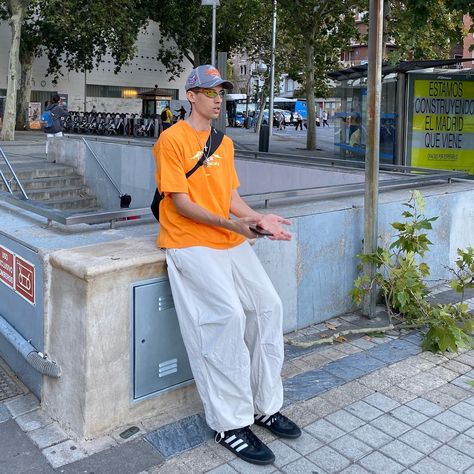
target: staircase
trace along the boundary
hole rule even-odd
[[[99,209],[96,197],[90,194],[88,189],[84,184],[84,178],[76,173],[75,167],[47,162],[43,159],[25,158],[18,160],[10,160],[12,166],[26,193],[31,201],[36,201],[55,209],[66,210],[75,213],[93,212]],[[6,164],[0,159],[0,168],[9,182],[15,196],[23,196],[15,180],[11,181],[12,175]],[[2,179],[0,177],[0,191],[8,191]]]

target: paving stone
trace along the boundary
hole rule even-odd
[[[198,447],[181,454],[176,458],[181,462],[189,467],[189,472],[206,472],[219,466],[224,462],[235,459],[235,456],[222,446],[217,443],[213,440]],[[228,452],[231,456],[226,456]]]
[[[354,462],[368,454],[373,451],[372,447],[364,443],[358,439],[350,435],[346,435],[334,441],[330,445],[331,447],[343,455],[351,461]]]
[[[349,343],[345,343],[338,346],[338,350],[343,353],[349,355],[358,353],[362,352],[362,349],[359,347],[353,346],[353,345]]]
[[[369,471],[368,471],[362,467],[354,464],[355,465],[352,465],[342,471],[341,470],[341,474],[370,474]]]
[[[324,417],[332,412],[337,411],[338,407],[320,396],[308,400],[303,402],[303,403],[307,405],[308,409],[317,416],[318,419]],[[303,424],[304,427],[307,424]]]
[[[382,411],[363,401],[358,401],[346,407],[346,410],[360,418],[365,421],[370,421],[384,414]]]
[[[338,427],[347,432],[351,431],[364,425],[366,423],[359,418],[351,414],[345,410],[340,410],[327,416],[326,419],[327,420]]]
[[[363,399],[364,402],[368,403],[383,412],[386,412],[394,409],[400,406],[398,402],[382,394],[377,392],[370,395]]]
[[[49,474],[53,472],[49,467],[47,462],[40,450],[35,447],[28,437],[18,426],[14,420],[11,419],[0,424],[0,471],[3,474],[16,474],[28,472],[36,470],[38,474]]]
[[[461,434],[449,442],[448,445],[469,456],[474,457],[474,440],[471,436],[466,436],[466,434]]]
[[[452,470],[433,459],[429,458],[425,458],[415,465],[411,466],[411,470],[417,473],[422,474],[456,474],[456,471]]]
[[[418,397],[414,394],[403,389],[399,387],[395,386],[382,391],[383,393],[384,394],[390,398],[392,398],[402,404],[404,404]]]
[[[326,357],[320,352],[315,352],[313,353],[303,357],[302,360],[306,363],[313,369],[317,368],[321,368],[322,366],[327,364],[327,363],[331,360]]]
[[[5,404],[8,409],[13,417],[15,418],[26,413],[30,412],[39,408],[39,402],[37,398],[33,394],[29,393],[29,394],[15,398],[15,399],[5,402]]]
[[[373,390],[361,384],[357,381],[352,381],[342,385],[335,390],[337,390],[346,395],[348,395],[346,399],[352,401],[356,401],[361,399],[373,393]]]
[[[467,435],[474,439],[474,427],[470,429],[465,432],[465,435]]]
[[[339,387],[332,389],[325,393],[321,394],[318,398],[318,400],[323,400],[330,403],[337,408],[341,408],[345,406],[354,402],[354,398],[352,394],[348,392],[345,388],[348,383]]]
[[[425,456],[424,454],[416,450],[404,443],[398,440],[395,440],[379,449],[380,451],[400,463],[407,467],[415,463]]]
[[[399,439],[409,445],[415,447],[419,451],[425,454],[429,454],[436,449],[441,446],[442,443],[439,441],[418,430],[415,429],[403,434]]]
[[[9,411],[5,405],[4,404],[0,404],[0,423],[4,422],[10,419],[11,417],[11,415]]]
[[[425,393],[446,384],[446,381],[434,376],[429,373],[422,373],[412,378],[405,380],[399,383],[398,387],[411,392],[419,396],[421,396]]]
[[[67,443],[72,443],[72,441],[67,441],[56,446],[46,449],[51,451],[65,444],[64,460],[70,464],[62,466],[59,472],[63,474],[97,473],[98,474],[130,474],[150,469],[154,469],[155,466],[163,464],[163,459],[150,444],[143,439],[136,440],[115,446],[110,449],[95,454],[76,461],[70,459],[71,455],[68,451]],[[176,471],[174,469],[166,472],[180,473],[180,470]],[[70,452],[75,454],[79,449]],[[187,471],[189,474],[190,470],[188,465]],[[199,463],[198,457],[195,464]],[[199,473],[198,469],[193,472]]]
[[[299,438],[295,439],[287,439],[281,438],[282,443],[283,442],[302,455],[305,455],[318,449],[323,445],[321,441],[318,440],[305,431],[303,429],[302,434]]]
[[[469,372],[472,368],[471,366],[462,363],[457,360],[450,360],[442,364],[442,367],[457,373],[463,375]]]
[[[418,354],[418,355],[410,357],[409,358],[404,360],[403,363],[411,367],[420,372],[425,372],[436,366],[436,364],[432,361],[426,359],[422,357],[422,354]],[[394,364],[394,365],[390,367],[393,367],[397,364]]]
[[[349,356],[341,361],[335,361],[329,363],[323,368],[328,372],[346,381],[351,381],[356,379],[365,374],[365,371],[355,368],[347,359],[352,356]]]
[[[375,448],[379,448],[384,445],[393,440],[393,438],[382,431],[370,425],[366,425],[353,431],[351,435],[355,437],[369,445]]]
[[[295,401],[306,400],[313,397],[334,387],[341,385],[344,380],[322,369],[316,369],[318,370],[307,371],[286,380],[283,382],[285,396],[290,400]]]
[[[220,466],[209,471],[208,472],[207,474],[234,474],[237,472],[234,468],[227,464],[224,464]]]
[[[437,415],[444,410],[434,403],[430,401],[426,400],[422,398],[416,398],[416,399],[409,401],[406,405],[411,408],[429,417],[433,417]]]
[[[123,444],[125,442],[122,438],[122,442],[118,443],[115,439],[110,436],[101,436],[103,437],[96,438],[89,440],[78,440],[77,442],[79,447],[85,451],[89,456],[111,448],[118,445]],[[127,443],[134,439],[134,435],[128,439]],[[141,432],[140,439],[143,435],[143,432]]]
[[[435,354],[431,352],[427,351],[420,354],[420,357],[425,359],[437,365],[441,364],[448,361],[449,359],[443,355],[441,354]]]
[[[383,361],[370,355],[372,351],[377,349],[382,346],[378,346],[373,349],[349,356],[346,357],[347,362],[346,363],[357,369],[364,371],[366,373],[373,372],[380,369],[384,368],[387,364]],[[385,344],[384,346],[389,344]]]
[[[30,432],[29,435],[30,439],[34,442],[36,446],[41,449],[57,444],[67,439],[68,437],[64,431],[60,428],[58,422],[53,423],[48,425]]]
[[[323,419],[324,420],[319,420],[304,428],[311,435],[324,442],[328,443],[344,435],[344,431],[341,430],[327,421]]]
[[[86,457],[88,455],[82,449],[78,448],[76,444],[72,440],[68,440],[61,443],[51,447],[46,448],[41,451],[53,468],[57,468],[80,460]]]
[[[302,369],[290,361],[288,361],[284,363],[281,374],[282,379],[286,379],[290,377],[292,377],[302,372]]]
[[[41,428],[48,425],[52,423],[53,421],[43,410],[39,409],[34,411],[18,416],[15,420],[20,427],[23,431],[27,432]]]
[[[431,391],[424,394],[424,398],[429,400],[443,408],[447,409],[456,404],[460,401],[465,399],[469,397],[469,393],[461,388],[450,383]]]
[[[472,382],[473,378],[473,377],[467,374],[465,374],[451,381],[452,384],[472,393],[473,391],[474,393],[474,387],[467,382]]]
[[[474,354],[471,350],[469,353],[462,354],[455,359],[457,361],[467,365],[471,367],[472,369],[474,366]]]
[[[415,357],[411,357],[411,358],[403,360],[389,366],[389,370],[396,372],[394,373],[399,373],[405,377],[403,378],[408,378],[412,377],[416,375],[422,371],[419,367],[412,362]]]
[[[465,401],[470,404],[473,405],[474,405],[474,396],[467,398]]]
[[[471,420],[472,421],[474,421],[474,410],[473,406],[468,403],[464,402],[461,402],[451,407],[451,410],[459,415]]]
[[[395,374],[387,367],[376,371],[358,379],[358,382],[367,387],[373,390],[380,391],[386,390],[404,380],[404,376],[400,374]]]
[[[454,449],[449,446],[443,446],[432,452],[430,457],[459,472],[461,472],[465,470],[474,464],[474,459]]]
[[[346,357],[345,353],[340,351],[336,348],[335,347],[331,347],[331,348],[321,351],[322,355],[332,361],[335,361],[342,358]]]
[[[274,464],[276,467],[280,468],[300,458],[301,454],[293,449],[291,447],[279,440],[276,440],[268,444],[268,447],[273,451],[275,455],[275,459]]]
[[[273,464],[267,465],[256,465],[248,463],[238,458],[236,458],[228,464],[232,467],[238,472],[242,474],[247,474],[272,473],[277,471]]]
[[[451,410],[448,410],[434,417],[434,419],[457,431],[464,431],[474,426],[474,422],[472,420],[464,418],[464,417],[456,413]]]
[[[457,378],[459,375],[458,373],[448,369],[443,365],[439,365],[441,366],[437,366],[430,370],[430,374],[440,378],[449,382]]]
[[[420,425],[416,428],[429,436],[442,442],[446,443],[460,433],[435,420],[431,419]]]
[[[404,359],[412,355],[418,354],[421,350],[419,347],[407,341],[400,339],[396,339],[386,344],[380,345],[367,351],[367,354],[388,364],[394,363]]]
[[[410,426],[398,420],[387,414],[386,414],[371,422],[371,425],[375,427],[396,438],[400,436],[404,433],[410,430]]]
[[[404,467],[400,464],[392,460],[379,452],[374,452],[363,458],[359,462],[362,466],[373,472],[377,473],[392,474],[397,474],[404,470]]]
[[[366,350],[376,346],[376,344],[365,338],[361,338],[350,341],[350,344],[356,347],[358,347],[364,350]]]
[[[319,467],[312,463],[308,459],[302,458],[289,464],[281,469],[281,473],[282,472],[286,474],[307,474],[311,473],[320,474],[318,473],[325,474],[320,471]],[[226,474],[225,472],[221,474]]]
[[[422,414],[407,406],[400,406],[389,413],[399,420],[410,425],[410,426],[415,427],[420,424],[426,421],[429,418],[423,414]]]
[[[175,458],[164,463],[160,465],[147,470],[147,474],[190,474],[189,467]],[[235,474],[237,471],[234,470],[229,472],[229,474]],[[227,474],[227,471],[224,473]]]
[[[338,473],[345,468],[351,464],[349,460],[343,456],[333,449],[328,446],[325,446],[308,455],[307,458],[312,462],[323,469],[326,473]]]

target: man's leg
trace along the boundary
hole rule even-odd
[[[245,315],[235,289],[232,273],[231,261],[227,250],[216,250],[203,247],[192,247],[183,249],[168,249],[166,253],[170,283],[181,331],[199,393],[203,403],[208,425],[217,432],[221,432],[253,424],[253,400],[250,382],[250,356],[244,340],[245,328]]]
[[[255,418],[255,423],[268,429],[278,436],[288,438],[296,438],[301,435],[301,431],[297,425],[279,412],[283,402],[283,390],[281,378],[281,370],[284,358],[283,335],[282,323],[283,317],[281,301],[261,263],[248,243],[248,241],[241,245],[230,250],[235,284],[246,315],[246,327],[245,340],[250,352],[251,362],[251,381],[254,400]]]

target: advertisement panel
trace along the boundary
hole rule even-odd
[[[438,169],[461,170],[474,174],[474,81],[464,77],[443,77],[442,75],[424,76],[419,75],[413,78],[411,86],[409,133],[408,149],[411,157],[411,166]]]

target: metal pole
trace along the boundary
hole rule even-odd
[[[405,133],[406,119],[405,121],[406,113],[406,73],[398,73],[397,84],[397,114],[396,125],[395,164],[403,165],[404,159],[404,151]]]
[[[216,67],[216,12],[217,6],[215,1],[214,0],[212,7],[212,38],[211,59],[211,64]]]
[[[365,172],[364,226],[364,253],[375,253],[377,246],[378,220],[378,194],[379,160],[380,118],[380,108],[382,84],[383,34],[383,0],[370,0],[369,13],[368,85],[367,108],[367,136]],[[371,318],[375,317],[377,289],[374,285],[364,301],[363,313]],[[375,274],[375,265],[366,265],[364,270],[371,280]]]
[[[275,66],[275,58],[276,36],[276,31],[277,9],[277,0],[274,0],[273,5],[273,11],[272,34],[271,59],[270,84],[269,110],[269,135],[272,136],[273,124],[274,97],[274,88]]]
[[[84,112],[86,112],[86,108],[87,94],[87,77],[86,70],[84,67]]]

